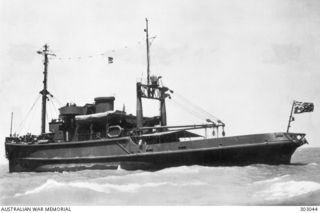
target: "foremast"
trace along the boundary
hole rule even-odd
[[[50,55],[52,56],[56,56],[49,50],[49,47],[46,43],[43,47],[43,50],[40,50],[36,52],[44,56],[44,63],[43,61],[44,66],[44,70],[43,74],[44,74],[43,86],[43,90],[39,91],[42,96],[42,103],[41,120],[41,134],[44,134],[46,131],[46,105],[48,98],[49,100],[48,95],[52,97],[54,96],[47,90],[47,84],[48,66],[49,60],[48,56]]]

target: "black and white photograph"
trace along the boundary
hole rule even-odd
[[[320,0],[314,0],[59,0],[0,0],[0,136],[2,143],[0,147],[0,200],[1,212],[66,212],[89,211],[108,212],[101,207],[148,207],[150,212],[159,207],[213,207],[206,212],[214,212],[216,207],[247,207],[256,207],[255,211],[270,207],[287,207],[296,212],[319,212],[320,201]]]

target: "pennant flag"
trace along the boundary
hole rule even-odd
[[[113,57],[108,57],[108,62],[109,64],[113,63]]]
[[[314,108],[314,104],[313,103],[305,102],[295,102],[294,111],[295,115],[296,114],[307,112],[313,112]]]

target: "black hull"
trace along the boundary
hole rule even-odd
[[[292,139],[288,134],[284,137],[279,139],[275,137],[276,133],[253,135],[215,139],[206,139],[194,142],[180,142],[163,145],[156,144],[148,147],[149,151],[139,149],[129,138],[125,138],[111,141],[101,142],[64,143],[62,144],[30,146],[31,145],[18,146],[7,144],[6,147],[9,160],[9,172],[15,172],[34,171],[38,172],[53,171],[73,171],[87,169],[116,169],[120,167],[127,170],[157,170],[165,168],[186,165],[220,166],[229,165],[270,164],[289,164],[293,153],[303,142]],[[117,154],[107,155],[97,154],[98,150],[102,150],[106,146],[111,152]],[[73,151],[70,155],[70,150]]]

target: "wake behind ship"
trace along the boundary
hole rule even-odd
[[[244,165],[260,163],[267,164],[289,164],[293,153],[300,146],[307,143],[304,133],[289,133],[290,122],[292,121],[292,113],[312,112],[313,108],[313,103],[293,102],[287,132],[265,133],[260,134],[225,137],[225,124],[220,120],[206,119],[204,124],[171,126],[167,124],[166,107],[166,99],[171,98],[173,91],[163,85],[160,76],[150,76],[148,22],[146,18],[147,70],[147,76],[146,83],[140,82],[136,83],[136,94],[137,102],[136,115],[128,114],[124,109],[115,111],[114,106],[115,96],[94,98],[94,103],[89,103],[82,106],[68,103],[59,109],[60,113],[59,118],[51,120],[49,124],[49,132],[46,132],[46,102],[52,96],[47,89],[48,56],[52,55],[46,44],[43,50],[37,53],[44,55],[44,77],[42,94],[42,104],[41,135],[28,134],[23,136],[11,135],[5,141],[6,156],[9,161],[9,172],[48,171],[70,171],[86,169],[115,169],[120,168],[130,170],[140,169],[145,170],[156,170],[164,168],[185,165],[200,165],[209,166],[232,165]],[[143,116],[143,99],[150,99],[160,102],[160,111],[158,116],[148,117]],[[208,137],[208,130],[216,133],[216,137]],[[205,135],[198,134],[199,130],[205,130]],[[222,133],[222,137],[218,136],[219,129]]]

